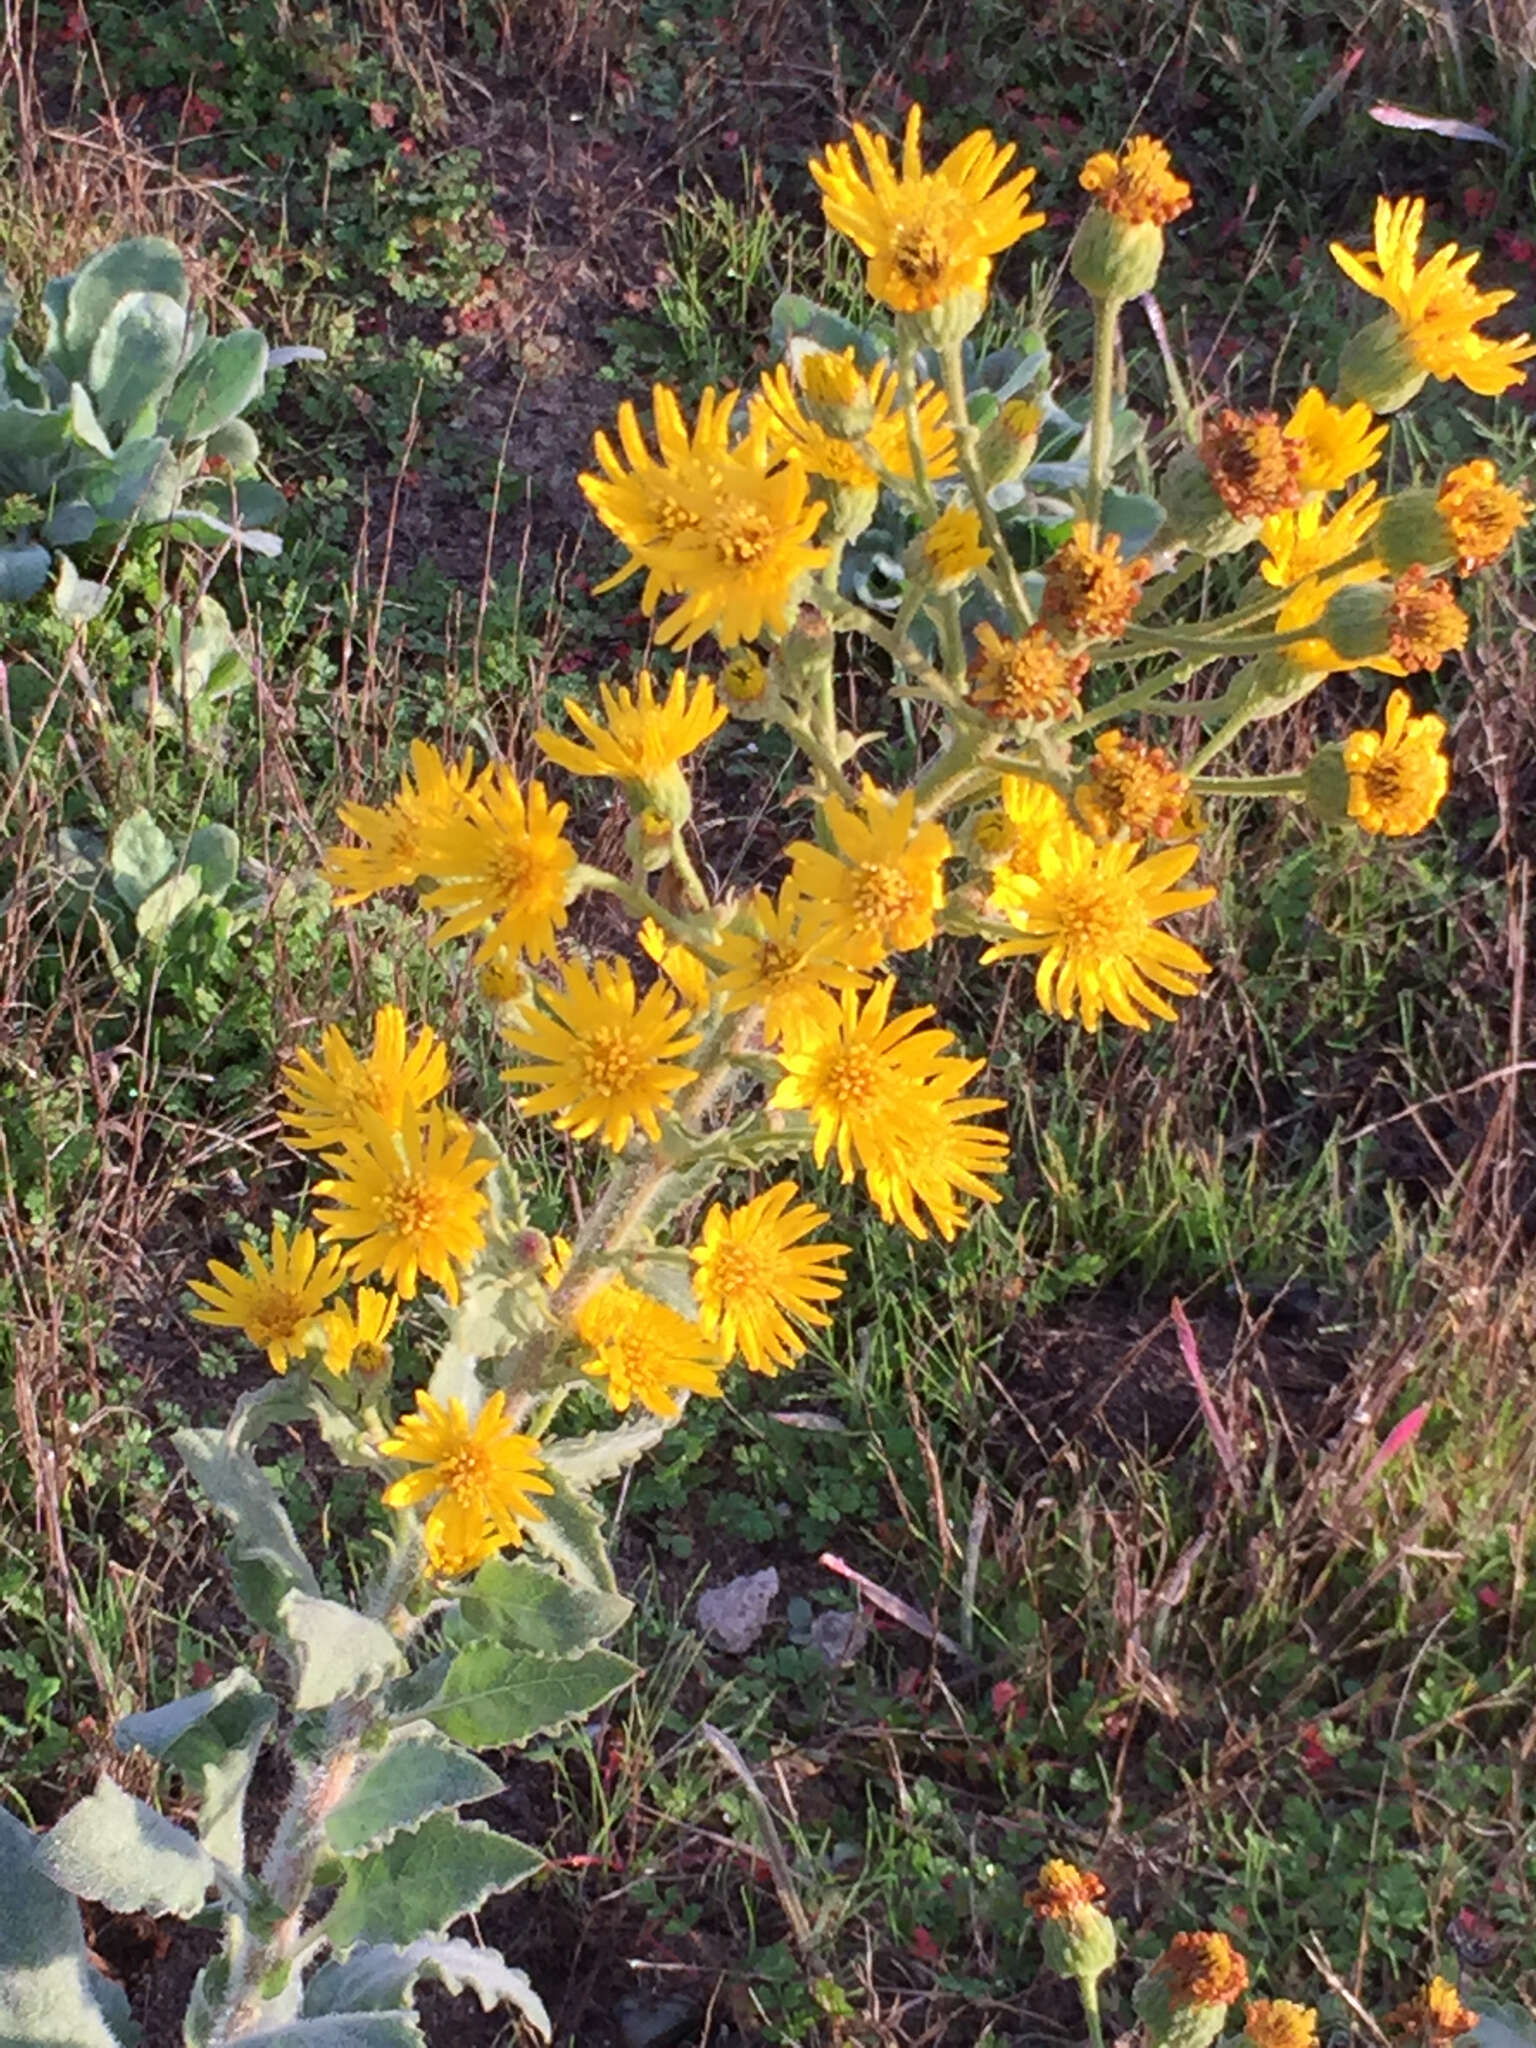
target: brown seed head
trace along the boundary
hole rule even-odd
[[[1390,617],[1390,651],[1408,673],[1436,670],[1446,653],[1458,650],[1466,644],[1470,624],[1466,614],[1457,603],[1450,584],[1444,578],[1430,578],[1422,568],[1409,569],[1395,584]]]
[[[985,622],[977,631],[977,651],[969,667],[973,683],[969,703],[1004,721],[1040,721],[1064,718],[1076,710],[1078,692],[1089,665],[1087,655],[1069,656],[1045,626],[1032,626],[1021,638],[1004,638]]]
[[[1046,564],[1040,622],[1064,639],[1088,642],[1114,640],[1122,635],[1140,600],[1142,586],[1151,572],[1151,562],[1142,557],[1125,564],[1120,560],[1121,536],[1106,532],[1096,545],[1088,522],[1078,522],[1071,537]]]
[[[1230,2005],[1247,1988],[1248,1972],[1245,1960],[1233,1947],[1228,1937],[1218,1931],[1176,1934],[1156,1967],[1167,1981],[1169,2004],[1174,2008],[1202,2005]]]
[[[1080,183],[1104,209],[1126,223],[1166,225],[1192,207],[1191,186],[1174,173],[1167,145],[1148,134],[1134,137],[1119,156],[1107,151],[1092,156],[1080,175]]]
[[[1150,836],[1165,840],[1188,838],[1190,779],[1172,763],[1164,749],[1127,738],[1118,729],[1111,729],[1099,736],[1087,783],[1077,792],[1077,807],[1089,829],[1101,840],[1118,837],[1139,840]]]
[[[1234,518],[1244,520],[1260,519],[1301,504],[1299,480],[1303,446],[1283,433],[1275,412],[1246,414],[1227,408],[1205,426],[1199,450],[1217,494]]]
[[[1470,2031],[1477,2025],[1478,2015],[1463,2006],[1457,1989],[1443,1978],[1436,1976],[1411,1998],[1387,2016],[1385,2025],[1388,2032],[1424,2048],[1445,2048],[1458,2037]]]

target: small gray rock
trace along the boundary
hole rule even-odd
[[[809,1632],[809,1641],[831,1667],[836,1668],[852,1664],[861,1652],[869,1636],[870,1626],[865,1616],[857,1610],[833,1610],[821,1612],[812,1623]]]
[[[697,1601],[698,1626],[710,1642],[731,1654],[740,1655],[751,1649],[762,1634],[779,1591],[779,1577],[773,1566],[756,1573],[740,1576],[722,1587],[706,1590]]]

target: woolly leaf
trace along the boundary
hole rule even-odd
[[[497,1554],[482,1566],[460,1599],[461,1620],[476,1638],[492,1637],[509,1646],[525,1648],[552,1658],[567,1658],[586,1650],[621,1627],[633,1611],[632,1603],[621,1595],[574,1584],[524,1558],[510,1559]]]
[[[542,1453],[547,1465],[579,1493],[588,1493],[599,1485],[620,1477],[624,1470],[663,1441],[668,1424],[649,1416],[578,1437],[562,1439],[548,1443]]]
[[[275,2027],[239,2037],[250,2048],[422,2048],[424,2038],[413,2016],[406,2014],[342,2013],[321,2018],[288,2020]]]
[[[201,441],[236,419],[261,391],[265,377],[268,352],[265,338],[254,328],[242,328],[206,344],[183,371],[161,413],[160,429],[179,445]]]
[[[49,351],[65,374],[77,378],[83,375],[97,338],[116,305],[129,295],[148,294],[168,297],[181,310],[187,305],[188,291],[182,260],[172,244],[157,236],[128,239],[98,253],[71,278],[52,280],[44,295],[45,309],[56,324]]]
[[[37,594],[47,582],[52,559],[48,549],[37,544],[24,543],[0,548],[0,602],[24,602]]]
[[[546,1861],[538,1851],[481,1823],[463,1822],[443,1813],[427,1818],[416,1831],[398,1834],[384,1849],[348,1863],[344,1885],[322,1928],[338,1952],[361,1942],[409,1944],[425,1935],[442,1935],[459,1916],[477,1909],[487,1898],[528,1880]]]
[[[154,403],[173,386],[186,340],[186,317],[180,304],[165,294],[145,290],[121,298],[112,308],[91,346],[86,380],[95,402],[96,415],[106,432],[121,431],[148,409],[152,423]]]
[[[319,1595],[314,1574],[298,1543],[276,1490],[252,1455],[230,1444],[223,1432],[213,1429],[182,1428],[172,1439],[198,1486],[231,1525],[234,1559],[249,1563],[280,1585]]]
[[[121,2048],[93,1994],[94,1973],[89,1965],[78,1906],[39,1866],[39,1840],[8,1812],[0,1808],[0,1895],[6,1906],[0,1917],[0,2043],[54,2048]]]
[[[306,1987],[305,2013],[393,2011],[407,2006],[415,1984],[422,1976],[437,1978],[451,1995],[472,1990],[487,2013],[499,2003],[511,2008],[546,2042],[552,2037],[548,2014],[524,1971],[508,1966],[497,1951],[459,1939],[417,1941],[407,1948],[379,1945],[355,1948],[345,1961],[326,1963]]]
[[[194,1837],[124,1791],[114,1780],[103,1776],[92,1794],[69,1810],[38,1846],[38,1862],[43,1871],[65,1890],[124,1912],[170,1913],[185,1919],[197,1914],[216,1875],[212,1859]]]
[[[135,912],[135,926],[141,938],[152,945],[164,942],[175,923],[198,902],[201,895],[201,882],[196,872],[182,869],[168,877],[145,897]]]
[[[141,808],[124,819],[112,833],[109,851],[109,863],[115,890],[130,911],[135,911],[171,872],[175,857],[171,843],[147,810]]]
[[[439,1699],[424,1710],[424,1716],[456,1739],[476,1748],[515,1746],[586,1716],[638,1675],[638,1666],[614,1653],[596,1648],[574,1658],[554,1659],[518,1651],[495,1642],[478,1644],[459,1652],[447,1672]]]
[[[139,1746],[179,1772],[198,1798],[198,1837],[213,1857],[236,1872],[244,1868],[243,1806],[246,1791],[266,1731],[275,1716],[277,1707],[248,1671],[239,1668],[217,1684],[152,1711],[123,1717],[112,1730],[115,1744],[124,1752]]]
[[[528,1541],[558,1565],[570,1578],[598,1592],[612,1594],[618,1590],[607,1548],[602,1516],[578,1494],[556,1466],[550,1464],[545,1475],[555,1488],[552,1494],[540,1497],[541,1519],[528,1525]]]
[[[501,1789],[501,1779],[485,1763],[457,1745],[429,1736],[406,1736],[394,1742],[366,1766],[328,1817],[324,1826],[331,1847],[341,1855],[354,1855],[383,1847],[399,1830],[413,1828],[430,1815],[491,1796]]]
[[[346,1606],[297,1589],[284,1596],[277,1615],[287,1639],[295,1672],[294,1707],[301,1712],[326,1707],[343,1698],[368,1692],[406,1670],[404,1654],[386,1626]]]

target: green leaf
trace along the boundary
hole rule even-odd
[[[545,1472],[555,1491],[540,1498],[541,1519],[527,1526],[528,1541],[561,1568],[572,1579],[601,1593],[616,1593],[617,1586],[606,1544],[603,1517],[575,1491],[553,1464]]]
[[[39,1841],[17,1819],[0,1807],[0,1943],[0,2044],[13,2048],[121,2048],[93,1994],[94,1973],[89,1965],[78,1906],[38,1866]]]
[[[89,623],[99,615],[108,600],[109,590],[105,583],[82,578],[68,555],[60,555],[58,565],[58,574],[54,594],[54,608],[58,617],[72,624]]]
[[[649,1416],[578,1437],[561,1439],[548,1443],[542,1451],[546,1464],[579,1493],[590,1493],[595,1487],[621,1476],[624,1470],[661,1443],[668,1431],[667,1423]]]
[[[93,1793],[68,1811],[41,1842],[38,1853],[39,1866],[64,1890],[124,1912],[170,1913],[186,1920],[201,1910],[206,1892],[217,1880],[212,1859],[194,1837],[124,1791],[113,1779],[103,1776]]]
[[[1111,490],[1105,492],[1101,514],[1101,524],[1106,531],[1121,535],[1123,554],[1129,558],[1146,551],[1164,522],[1165,514],[1156,500],[1146,496]]]
[[[189,870],[195,870],[200,878],[202,896],[215,902],[224,896],[239,876],[239,838],[232,829],[220,822],[199,826],[191,835],[186,846],[185,861]]]
[[[254,328],[243,328],[205,344],[183,371],[161,413],[161,430],[179,445],[202,441],[237,418],[260,392],[265,378],[268,350],[264,336]]]
[[[181,364],[186,336],[186,318],[181,304],[165,294],[147,291],[129,294],[113,306],[91,346],[86,381],[94,399],[97,417],[108,432],[121,431],[172,387]]]
[[[460,1600],[461,1619],[476,1636],[493,1638],[510,1647],[521,1647],[552,1658],[566,1658],[586,1650],[621,1627],[633,1611],[633,1604],[621,1595],[576,1585],[526,1559],[497,1555],[486,1561]]]
[[[328,1817],[324,1827],[331,1847],[342,1855],[355,1855],[380,1848],[402,1829],[413,1828],[430,1815],[491,1796],[501,1789],[501,1778],[477,1757],[456,1745],[431,1736],[406,1736],[397,1739],[366,1766]]]
[[[413,2016],[406,2014],[342,2013],[322,2018],[289,2020],[272,2028],[239,2037],[250,2048],[422,2048],[424,2038]]]
[[[363,1615],[348,1606],[296,1589],[285,1596],[279,1607],[279,1622],[288,1639],[295,1676],[294,1707],[301,1712],[326,1707],[339,1700],[368,1692],[405,1671],[406,1661],[397,1641],[383,1623]]]
[[[1531,2048],[1536,2042],[1536,2017],[1522,2007],[1495,2004],[1477,1995],[1478,2021],[1476,2027],[1465,2037],[1469,2048]]]
[[[126,239],[93,256],[72,279],[54,280],[44,294],[45,307],[59,324],[57,339],[51,350],[62,369],[72,378],[83,375],[98,336],[116,304],[126,296],[136,294],[164,295],[184,309],[189,296],[182,260],[173,245],[158,236]]]
[[[549,2015],[524,1972],[508,1966],[498,1952],[461,1939],[422,1940],[405,1947],[374,1945],[355,1948],[345,1961],[325,1963],[306,1986],[305,2013],[392,2011],[406,2007],[415,1983],[422,1975],[436,1978],[452,1996],[472,1990],[487,2013],[499,2004],[512,2008],[545,2042],[551,2038]]]
[[[135,913],[135,925],[140,936],[150,945],[164,943],[176,921],[197,904],[201,894],[201,883],[198,874],[184,869],[170,876],[143,900]]]
[[[84,457],[73,436],[68,413],[35,411],[17,406],[0,407],[0,498],[17,493],[46,503],[88,457]]]
[[[586,1716],[638,1675],[638,1667],[615,1653],[596,1648],[574,1658],[553,1659],[515,1650],[498,1643],[484,1643],[460,1651],[447,1672],[439,1699],[427,1707],[423,1715],[456,1739],[474,1748],[512,1747]]]
[[[90,394],[82,384],[75,383],[70,386],[70,400],[68,414],[70,428],[77,441],[84,447],[109,460],[114,456],[114,446],[102,428]]]
[[[97,516],[93,507],[82,499],[71,499],[55,506],[42,530],[43,539],[52,547],[69,547],[82,543],[90,538],[97,524]]]
[[[122,1752],[140,1746],[180,1773],[198,1800],[198,1833],[202,1844],[216,1860],[238,1873],[244,1866],[243,1808],[246,1791],[266,1731],[277,1713],[276,1705],[247,1670],[238,1669],[213,1686],[154,1710],[122,1718],[113,1729],[113,1740]]]
[[[0,548],[0,602],[25,602],[37,594],[46,584],[51,566],[52,557],[48,549],[33,543],[23,543]]]
[[[164,437],[157,437],[134,441],[120,448],[110,465],[102,464],[83,482],[83,491],[104,522],[116,525],[138,524],[159,525],[171,517],[179,500],[183,481],[180,467]]]
[[[174,1433],[173,1442],[199,1487],[231,1525],[233,1556],[267,1567],[280,1582],[318,1596],[314,1573],[299,1547],[283,1505],[265,1473],[250,1454],[230,1445],[221,1430],[184,1428]]]
[[[526,1881],[544,1866],[545,1858],[536,1850],[481,1823],[463,1822],[442,1813],[426,1819],[416,1831],[398,1834],[384,1849],[349,1863],[341,1892],[323,1925],[324,1934],[340,1952],[360,1942],[409,1944],[425,1935],[441,1935],[463,1914],[476,1910],[487,1898]]]
[[[109,864],[115,890],[129,911],[135,911],[171,872],[175,861],[174,849],[149,812],[141,808],[122,821],[113,832],[109,848]]]
[[[237,418],[220,427],[209,436],[205,446],[205,457],[226,462],[236,477],[242,478],[254,472],[259,459],[259,443],[256,433],[246,421]]]

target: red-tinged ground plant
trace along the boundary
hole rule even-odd
[[[450,1050],[431,1025],[382,1008],[365,1047],[333,1028],[282,1070],[288,1142],[317,1161],[309,1214],[195,1282],[201,1320],[265,1350],[274,1378],[239,1402],[228,1426],[178,1434],[191,1477],[228,1526],[235,1588],[286,1674],[271,1693],[247,1670],[116,1729],[178,1773],[200,1807],[195,1835],[106,1779],[45,1837],[0,1835],[36,1921],[35,1962],[0,1993],[1,2033],[62,1986],[82,2039],[109,2040],[65,1895],[222,1920],[223,1946],[197,1982],[185,2036],[194,2045],[415,2041],[411,1987],[430,1974],[547,2025],[533,1988],[498,1956],[448,1934],[457,1918],[538,1871],[540,1853],[457,1814],[500,1782],[477,1756],[585,1717],[636,1674],[604,1644],[630,1613],[608,1560],[598,1493],[733,1371],[787,1371],[835,1314],[849,1254],[797,1172],[831,1166],[895,1229],[949,1241],[1007,1186],[1006,1106],[931,1007],[903,998],[902,965],[946,935],[985,968],[1028,958],[1042,1008],[1089,1031],[1172,1021],[1212,972],[1187,923],[1216,893],[1198,873],[1209,806],[1233,795],[1299,801],[1342,828],[1389,836],[1423,831],[1447,792],[1446,722],[1409,695],[1468,634],[1452,581],[1495,561],[1526,517],[1525,498],[1483,461],[1391,498],[1372,479],[1394,413],[1431,377],[1494,393],[1519,382],[1532,345],[1484,333],[1503,296],[1471,287],[1472,256],[1418,256],[1422,206],[1381,203],[1372,255],[1334,255],[1388,309],[1346,347],[1337,390],[1306,389],[1288,412],[1179,409],[1186,433],[1150,494],[1117,481],[1147,463],[1145,423],[1115,398],[1116,339],[1125,302],[1154,288],[1166,231],[1194,202],[1162,144],[1146,136],[1090,160],[1070,269],[1097,309],[1085,416],[1065,410],[1044,348],[971,349],[997,256],[1042,225],[1010,148],[979,132],[929,170],[915,108],[899,155],[861,127],[811,165],[830,223],[862,250],[879,316],[863,330],[793,298],[776,311],[777,362],[750,394],[706,392],[693,412],[659,386],[648,427],[627,401],[582,484],[667,647],[696,666],[609,683],[537,734],[538,773],[416,742],[395,794],[347,804],[327,868],[340,905],[413,889],[437,945],[467,945],[507,1051],[499,1126],[516,1117],[563,1132],[599,1163],[596,1189],[562,1235],[542,1232],[499,1138],[452,1106]],[[713,887],[693,830],[689,772],[730,729],[776,726],[804,764],[780,860],[737,891]],[[352,1603],[323,1595],[258,1448],[269,1430],[306,1423],[339,1461],[376,1475],[390,1530],[374,1580]],[[1356,667],[1395,679],[1380,722],[1272,777],[1217,772],[1234,739]],[[1217,1936],[1179,1936],[1137,1999],[1150,2047],[1206,2048],[1242,1985],[1241,1959]],[[1115,1949],[1090,1879],[1049,1865],[1040,1907],[1054,1966],[1095,1987]],[[294,1761],[293,1788],[271,1849],[250,1868],[240,1818],[256,1754],[277,1738]],[[570,793],[589,784],[622,811],[623,864],[597,867],[571,830]],[[1205,566],[1226,555],[1252,563],[1240,601],[1215,617],[1182,615]],[[839,651],[877,670],[881,720],[850,729],[837,690]],[[425,1388],[402,1386],[393,1347],[404,1327],[435,1362]],[[881,742],[898,719],[919,744],[912,774],[896,782]],[[629,920],[628,944],[588,944],[590,898]]]

